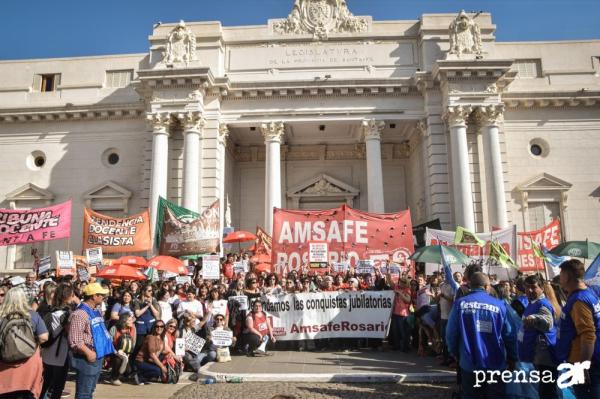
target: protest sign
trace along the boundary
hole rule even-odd
[[[345,273],[347,272],[349,268],[349,264],[347,263],[341,263],[337,262],[339,263],[333,263],[332,266],[332,271],[335,273]]]
[[[52,267],[51,262],[51,256],[47,256],[40,258],[38,268],[38,275],[40,275],[50,271],[51,267]]]
[[[185,339],[181,338],[176,338],[175,343],[175,355],[178,356],[185,356],[186,348],[186,343]]]
[[[212,302],[212,312],[213,316],[217,315],[217,314],[221,315],[226,316],[227,311],[228,301],[226,300],[217,300]]]
[[[176,284],[191,284],[192,280],[190,276],[179,276],[179,274],[176,278]]]
[[[223,347],[227,347],[232,345],[232,340],[233,334],[231,330],[226,330],[222,329],[215,329],[211,331],[210,339],[215,346]]]
[[[308,242],[309,250],[309,265],[311,269],[320,272],[324,272],[328,271],[328,244],[325,242]]]
[[[103,255],[102,248],[98,247],[96,248],[89,248],[85,250],[87,264],[91,267],[95,267],[99,271],[101,271],[103,267]]]
[[[57,275],[71,275],[75,274],[75,270],[76,266],[74,255],[72,251],[62,251],[58,250],[60,251],[56,251],[57,265]]]
[[[374,274],[374,265],[373,261],[369,260],[360,260],[357,265],[355,270],[357,274]]]
[[[149,211],[147,210],[139,214],[124,218],[115,218],[101,214],[86,208],[84,211],[84,222],[83,245],[84,249],[95,247],[101,247],[104,253],[124,253],[145,251],[151,249],[150,226],[150,220]]]
[[[24,210],[0,209],[0,246],[26,244],[43,241],[56,240],[70,237],[71,229],[71,218],[72,202],[70,200],[64,203],[49,207]]]
[[[15,287],[25,283],[25,279],[21,276],[16,276],[9,279],[9,280],[12,286]]]
[[[551,250],[561,243],[561,229],[559,220],[555,220],[539,230],[524,232],[517,233],[518,243],[518,255],[516,259],[517,263],[520,267],[520,272],[544,271],[544,263],[542,259],[535,256],[532,242],[543,245],[546,249]]]
[[[240,296],[233,296],[229,297],[229,301],[234,301],[238,303],[240,307],[240,310],[248,310],[248,297],[244,295]]]
[[[79,267],[81,268],[77,268],[77,274],[78,276],[80,281],[89,281],[90,279],[90,275],[87,268],[83,268]]]
[[[274,265],[286,265],[287,271],[298,270],[309,261],[309,242],[314,241],[328,243],[328,262],[335,263],[347,261],[354,267],[360,259],[374,259],[385,254],[385,259],[403,264],[414,250],[411,221],[409,211],[391,214],[374,214],[353,209],[344,204],[340,208],[320,211],[274,209],[273,252],[272,257]]]
[[[195,255],[217,252],[220,252],[219,246],[221,237],[220,228],[220,213],[219,200],[216,201],[199,216],[192,212],[163,200],[163,205],[161,208],[161,212],[157,225],[160,230],[160,239],[159,246],[161,255],[166,255],[175,257]]]
[[[270,295],[262,297],[263,308],[271,320],[275,337],[281,341],[329,338],[384,338],[391,315],[394,297],[394,291],[367,291],[363,292],[327,292],[274,296]]]
[[[249,268],[248,265],[248,261],[242,261],[238,262],[234,262],[233,266],[233,270],[235,274],[238,274],[244,272],[244,273],[248,272]]]
[[[199,354],[204,346],[206,341],[202,338],[190,331],[184,338],[185,342],[185,350],[190,352],[194,354]]]
[[[202,258],[202,278],[209,280],[218,280],[220,277],[220,257],[217,255],[203,255]]]

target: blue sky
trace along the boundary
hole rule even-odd
[[[3,39],[0,48],[0,59],[42,58],[146,52],[148,47],[147,38],[155,22],[196,21],[221,21],[226,26],[239,25],[266,24],[268,18],[285,18],[291,9],[294,0],[69,0],[0,0],[3,18],[0,27],[0,35]],[[497,28],[497,40],[502,41],[588,39],[600,39],[600,0],[347,0],[352,12],[357,15],[371,15],[377,20],[397,19],[402,20],[418,19],[422,13],[458,12],[461,8],[466,10],[491,12]]]

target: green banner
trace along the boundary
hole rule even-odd
[[[158,208],[155,232],[155,243],[157,248],[160,248],[161,237],[165,218],[165,209],[167,208],[179,219],[185,219],[194,220],[199,218],[200,214],[185,208],[177,205],[159,196]]]

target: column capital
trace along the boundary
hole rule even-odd
[[[427,119],[422,119],[418,121],[417,122],[416,127],[416,131],[422,139],[426,139],[429,135],[427,121]]]
[[[443,116],[443,118],[446,120],[449,127],[462,126],[466,126],[468,118],[474,109],[470,106],[466,106],[460,105],[458,106],[448,106]]]
[[[477,118],[480,123],[484,126],[496,126],[503,122],[504,110],[504,105],[500,104],[492,105],[482,106],[478,107],[477,112]]]
[[[365,139],[365,141],[372,140],[381,140],[381,134],[385,127],[385,122],[383,121],[372,119],[366,119],[361,122],[361,129]]]
[[[218,134],[218,138],[219,142],[225,146],[227,145],[227,141],[230,132],[228,127],[227,124],[220,124],[219,127]]]
[[[200,112],[194,111],[192,112],[180,113],[176,116],[184,128],[184,133],[186,132],[199,133],[205,124],[205,120]]]
[[[170,124],[171,119],[169,113],[152,113],[147,115],[147,121],[151,127],[154,134],[168,134],[168,128]]]
[[[282,122],[270,122],[261,124],[261,131],[265,139],[265,142],[278,142],[280,143],[285,133],[285,124]]]

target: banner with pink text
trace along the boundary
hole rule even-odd
[[[0,209],[0,246],[27,244],[36,242],[63,239],[70,237],[71,231],[71,223],[72,201],[68,201],[51,207],[22,210]]]

